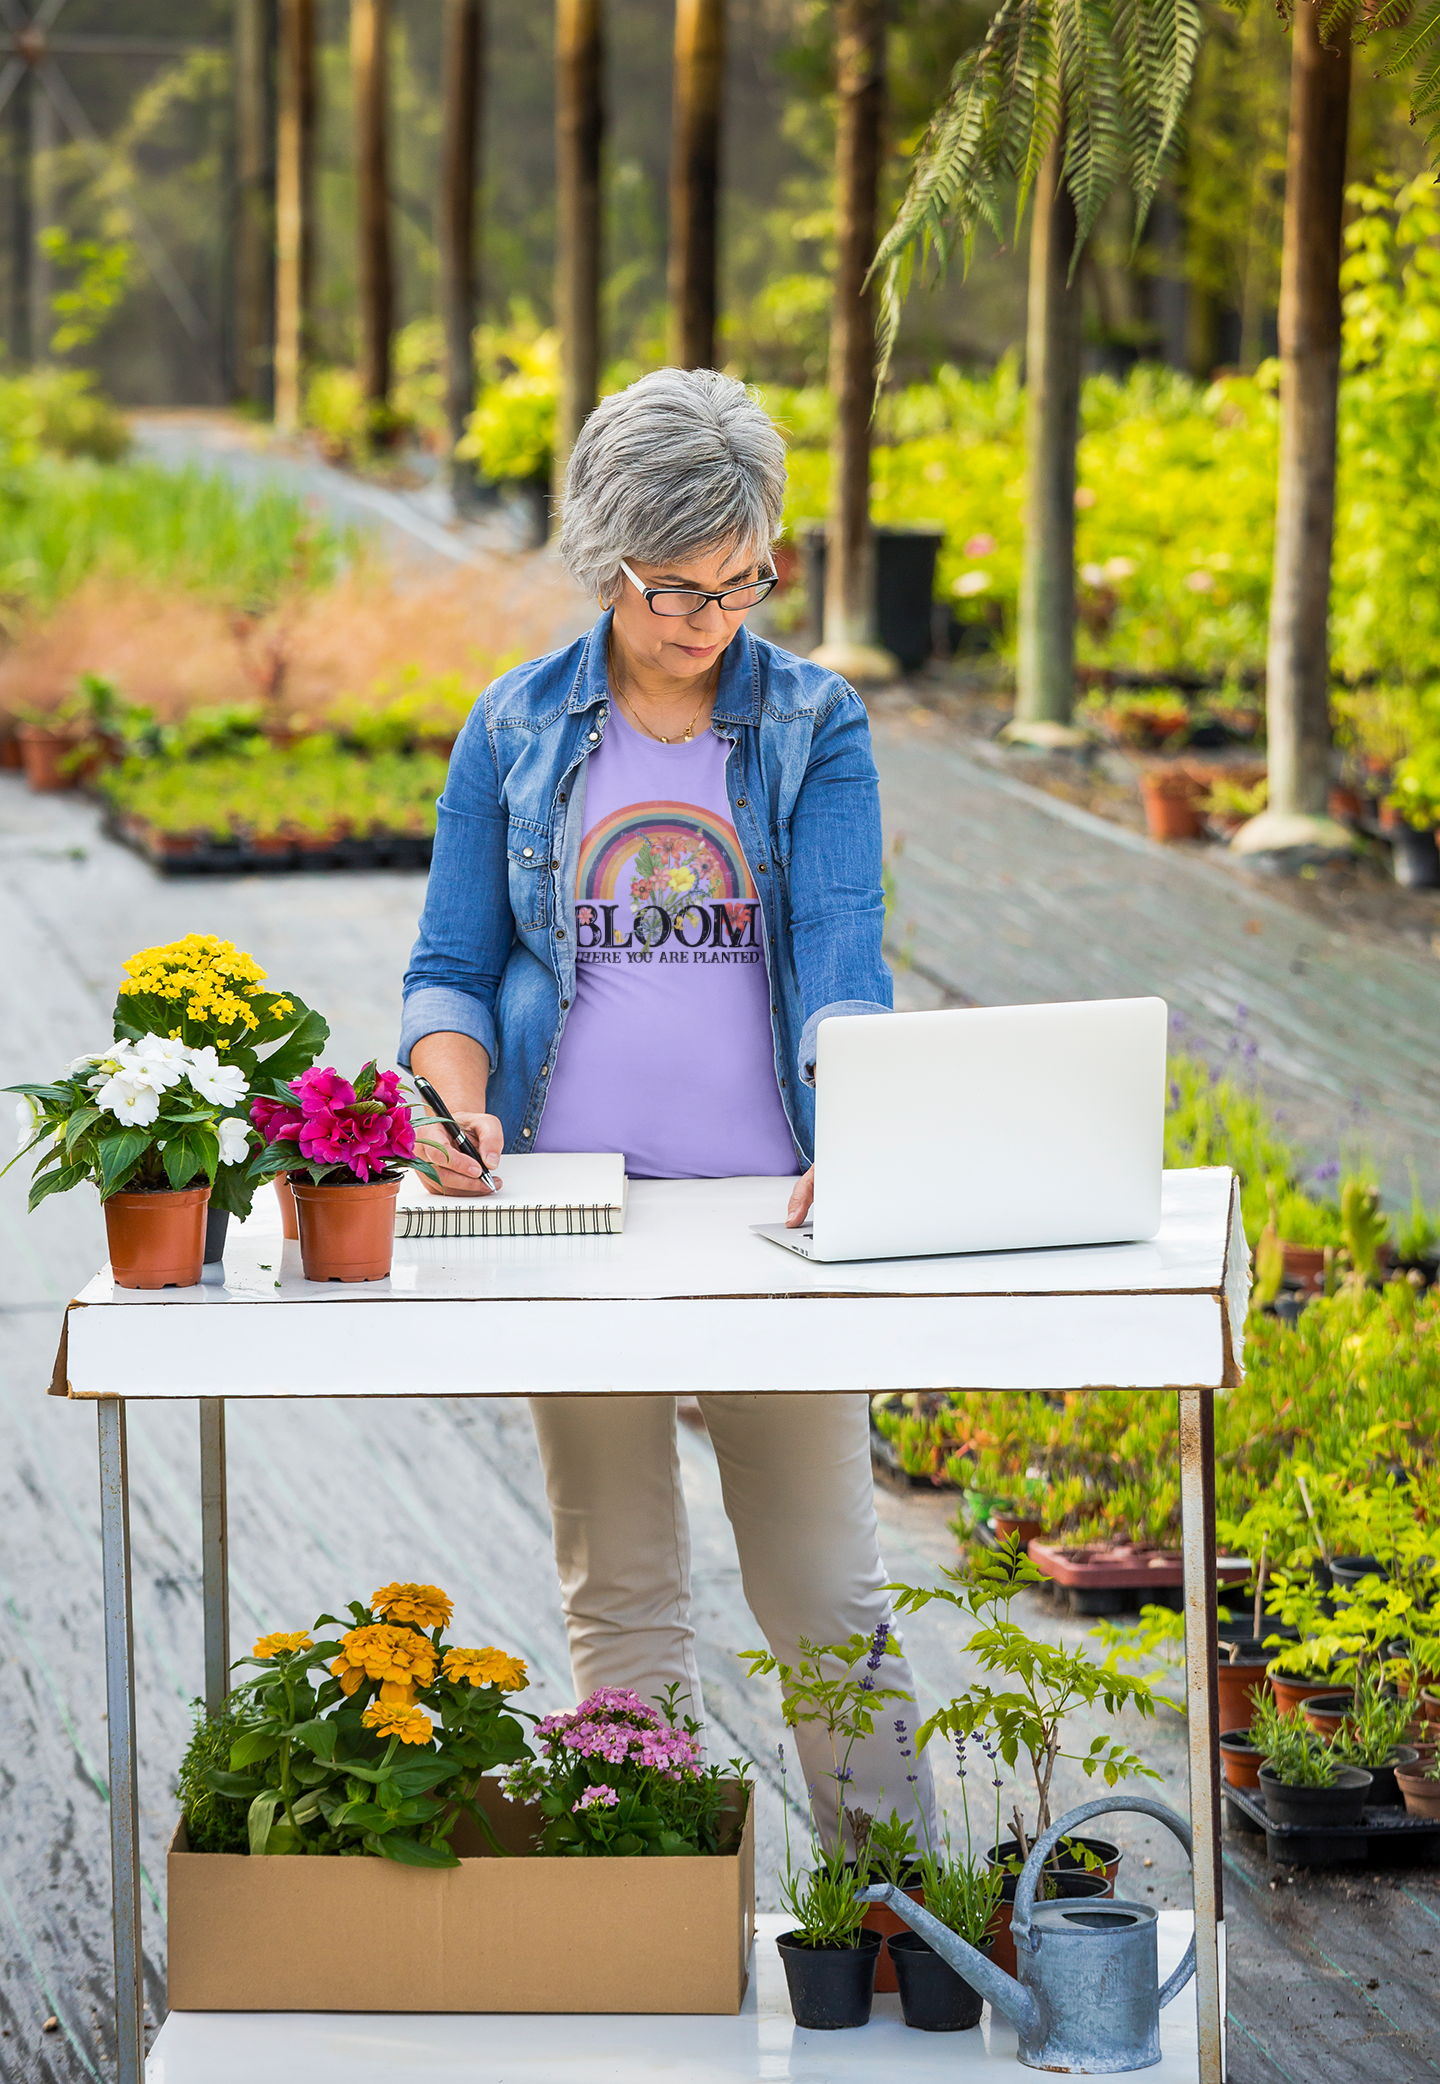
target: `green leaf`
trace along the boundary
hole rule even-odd
[[[248,1765],[263,1761],[273,1756],[278,1749],[279,1741],[275,1735],[262,1732],[247,1732],[238,1738],[231,1748],[230,1761],[232,1772],[236,1772]]]
[[[149,1128],[129,1127],[101,1138],[98,1143],[98,1155],[101,1172],[100,1188],[102,1201],[117,1191],[152,1143],[152,1132]]]
[[[448,1849],[420,1843],[393,1834],[376,1839],[372,1849],[401,1864],[432,1869],[459,1867],[459,1857]]]
[[[265,1783],[247,1775],[210,1768],[204,1774],[206,1782],[218,1792],[233,1798],[251,1799],[263,1790]]]
[[[218,1138],[213,1129],[187,1128],[161,1145],[161,1155],[167,1178],[173,1188],[185,1188],[198,1173],[203,1173],[208,1181],[213,1178],[219,1159]]]
[[[28,1198],[28,1207],[31,1212],[52,1193],[67,1191],[90,1178],[90,1167],[83,1165],[64,1166],[43,1175],[32,1182]]]
[[[292,1737],[302,1743],[318,1758],[328,1763],[334,1760],[338,1732],[336,1724],[332,1721],[317,1718],[295,1726],[290,1733]]]
[[[282,1799],[279,1789],[267,1789],[253,1799],[247,1815],[247,1825],[251,1856],[263,1855],[266,1851],[269,1838],[274,1825],[276,1811]]]
[[[315,1062],[329,1037],[330,1031],[328,1024],[320,1014],[306,1008],[303,1017],[285,1042],[262,1061],[261,1070],[272,1085],[278,1081],[283,1085],[298,1076]]]
[[[92,1124],[100,1119],[102,1110],[92,1104],[81,1108],[68,1118],[64,1132],[64,1145],[67,1150],[71,1149],[76,1141]]]

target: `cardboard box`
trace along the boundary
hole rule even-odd
[[[533,1827],[527,1807],[506,1803],[496,1782],[486,1781],[480,1800],[510,1858],[492,1856],[472,1824],[466,1842],[456,1833],[459,1868],[425,1871],[375,1857],[260,1857],[194,1854],[181,1821],[168,1854],[169,2009],[180,2011],[282,2011],[735,2014],[743,2001],[755,1916],[753,1799],[736,1854],[711,1858],[544,1858],[526,1854]]]

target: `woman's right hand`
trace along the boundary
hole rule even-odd
[[[493,1191],[481,1182],[477,1164],[452,1144],[441,1125],[428,1112],[416,1120],[417,1154],[428,1161],[440,1176],[438,1185],[421,1175],[429,1192],[444,1195],[486,1195]],[[503,1154],[504,1132],[500,1119],[486,1113],[469,1112],[456,1108],[453,1117],[484,1158],[486,1168],[493,1173]],[[504,1182],[495,1174],[497,1187]]]

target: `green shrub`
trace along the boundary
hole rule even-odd
[[[217,1793],[208,1782],[207,1773],[228,1771],[231,1746],[246,1725],[230,1698],[216,1719],[208,1719],[201,1701],[193,1702],[194,1722],[191,1738],[179,1768],[176,1789],[192,1852],[210,1854],[248,1854],[249,1848],[245,1807]]]

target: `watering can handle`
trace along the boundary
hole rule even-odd
[[[1012,1930],[1017,1950],[1030,1939],[1030,1917],[1043,1863],[1055,1844],[1082,1824],[1098,1816],[1119,1812],[1145,1814],[1164,1824],[1175,1835],[1193,1862],[1192,1833],[1183,1819],[1165,1805],[1141,1796],[1120,1800],[1111,1797],[1100,1797],[1074,1809],[1052,1824],[1034,1844],[1018,1879],[1012,1915]],[[1180,1963],[1160,1989],[1158,2003],[1162,2010],[1188,1982],[1195,1970],[1195,1940],[1193,1935]]]

